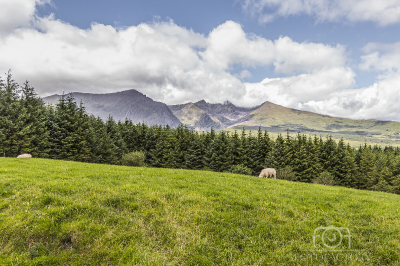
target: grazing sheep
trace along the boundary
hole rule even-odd
[[[274,177],[272,178],[276,179],[276,170],[273,168],[265,168],[267,169],[263,169],[260,174],[259,177],[264,177],[268,178],[269,177]]]
[[[17,158],[32,158],[32,155],[30,154],[24,154],[17,156]]]

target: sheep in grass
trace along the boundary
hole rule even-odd
[[[18,156],[16,157],[18,158],[32,158],[32,155],[30,154],[22,154]]]
[[[268,178],[269,177],[274,177],[272,178],[276,179],[276,170],[273,168],[265,168],[267,169],[263,169],[260,174],[259,177],[264,177]]]

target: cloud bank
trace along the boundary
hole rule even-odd
[[[260,23],[267,23],[272,21],[278,17],[284,17],[303,14],[315,17],[318,22],[327,21],[336,22],[341,21],[356,22],[371,21],[383,26],[400,22],[400,0],[310,0],[241,0],[243,9],[253,15],[258,17]]]
[[[210,102],[221,102],[228,100],[240,106],[253,106],[268,101],[290,107],[336,116],[369,119],[374,118],[400,120],[400,111],[395,109],[400,96],[400,76],[398,72],[400,51],[398,43],[387,46],[380,44],[369,44],[364,48],[365,54],[359,67],[367,71],[377,69],[383,73],[377,83],[367,88],[355,89],[355,73],[348,65],[344,46],[308,42],[298,43],[287,37],[271,40],[245,32],[239,23],[229,21],[217,26],[206,36],[177,25],[172,21],[117,28],[108,25],[94,24],[88,29],[81,29],[51,17],[37,17],[34,6],[45,1],[19,0],[17,2],[26,8],[27,12],[15,13],[10,23],[2,24],[0,44],[0,69],[4,74],[10,67],[16,79],[28,79],[41,96],[57,93],[76,91],[98,93],[114,92],[133,88],[156,100],[174,104],[204,99]],[[251,76],[251,71],[259,67],[272,67],[281,78],[266,78],[258,83],[242,82],[244,78]],[[0,2],[0,9],[9,8],[9,12],[14,12],[11,3]],[[232,73],[238,65],[241,73]]]

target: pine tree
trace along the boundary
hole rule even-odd
[[[23,142],[21,148],[20,153],[27,153],[31,154],[35,157],[40,157],[44,158],[48,157],[50,143],[49,142],[49,133],[46,128],[46,109],[43,100],[37,97],[34,88],[29,85],[28,81],[26,81],[22,89],[22,93],[21,102],[27,113],[23,137]]]
[[[361,158],[359,169],[360,174],[359,176],[358,185],[359,183],[359,188],[364,189],[369,189],[374,186],[378,182],[376,168],[374,162],[374,156],[371,149],[369,148],[364,148],[363,151]]]
[[[302,137],[299,133],[297,136],[297,145],[296,152],[294,158],[294,171],[296,172],[297,180],[301,182],[311,182],[312,180],[312,172],[311,163],[309,160],[308,150],[307,145],[307,140],[304,134]]]
[[[137,144],[138,134],[137,130],[135,125],[133,125],[132,121],[128,119],[125,119],[125,122],[120,124],[121,123],[118,124],[121,135],[126,145],[127,151],[128,153],[133,151],[138,150]]]
[[[242,132],[240,139],[240,145],[238,148],[239,161],[238,159],[239,164],[243,165],[247,167],[248,167],[249,163],[249,158],[248,153],[249,155],[248,138],[246,137],[246,133],[244,128],[243,127]]]
[[[190,169],[201,170],[203,167],[203,156],[204,156],[201,142],[197,139],[195,139],[191,144],[191,145],[185,158],[185,163],[187,168]]]
[[[76,132],[76,140],[75,138],[77,149],[77,154],[74,160],[84,162],[90,162],[92,159],[91,153],[92,135],[93,131],[90,127],[90,120],[88,115],[83,104],[81,100],[79,107],[77,111],[78,126]]]
[[[345,175],[345,179],[344,186],[345,186],[353,188],[357,188],[358,186],[358,182],[359,178],[358,177],[359,173],[358,168],[355,157],[355,153],[353,148],[351,148],[350,144],[347,144],[346,149],[346,155],[347,153],[346,160],[347,167],[348,169],[346,177]]]
[[[174,134],[173,130],[169,130],[169,132],[167,132],[166,138],[164,144],[163,166],[165,168],[178,168],[179,166],[177,159],[179,155],[178,152],[176,145],[177,145],[176,135]]]
[[[267,168],[273,168],[278,169],[285,168],[282,164],[283,155],[284,151],[284,140],[281,134],[279,134],[275,142],[272,142],[272,150],[267,154],[264,167]]]
[[[341,186],[348,186],[347,182],[347,178],[349,174],[350,170],[349,168],[347,154],[345,144],[343,138],[338,142],[338,144],[336,150],[336,159],[335,174],[334,179],[335,177],[335,184]]]
[[[320,144],[319,140],[321,140],[316,136],[314,136],[314,138],[309,137],[308,141],[307,142],[307,150],[308,158],[307,158],[309,165],[309,170],[307,175],[308,175],[310,180],[313,180],[319,176],[323,171],[320,160],[320,148],[319,144]]]
[[[337,166],[338,160],[336,156],[337,155],[336,151],[337,147],[335,142],[330,135],[326,140],[326,141],[323,142],[320,155],[320,160],[324,171],[328,171],[330,173],[335,177],[337,176]]]
[[[22,150],[27,151],[30,145],[25,142],[30,141],[31,133],[30,135],[31,125],[26,123],[29,119],[29,115],[22,101],[20,100],[19,95],[21,91],[20,86],[13,78],[10,70],[7,75],[6,82],[1,82],[0,93],[0,147],[2,148],[2,152],[11,156],[15,156],[21,153]]]
[[[286,138],[284,142],[283,149],[282,157],[280,165],[281,168],[288,167],[294,168],[294,159],[295,147],[295,143],[289,133],[289,131],[287,131]]]
[[[234,133],[231,138],[231,147],[232,153],[233,165],[239,165],[241,162],[239,152],[240,144],[240,140],[239,136],[237,132],[237,130],[235,130]]]
[[[88,126],[89,128],[88,117],[82,104],[78,107],[72,94],[70,94],[66,97],[63,95],[56,107],[56,116],[58,127],[61,133],[60,148],[60,158],[63,159],[77,161],[89,161],[91,157],[90,153],[90,149],[88,141],[89,135]]]
[[[250,131],[247,142],[248,143],[247,164],[245,166],[252,170],[252,174],[254,174],[261,171],[263,168],[261,164],[259,166],[258,162],[262,160],[262,157],[258,154],[259,150],[259,147],[257,139],[251,135]]]
[[[211,144],[208,152],[206,156],[210,158],[209,163],[209,168],[215,171],[220,172],[228,171],[228,170],[232,164],[232,156],[229,142],[228,141],[226,133],[222,131],[216,136],[214,140]]]
[[[117,154],[118,160],[119,162],[122,158],[123,154],[126,154],[128,151],[124,140],[121,133],[118,129],[117,123],[115,121],[110,115],[105,124],[107,128],[107,132],[110,136],[113,141],[114,144],[117,148]],[[146,137],[147,133],[146,131],[144,138],[145,139]],[[146,140],[145,140],[144,141],[144,145],[146,145]]]
[[[55,108],[51,106],[47,106],[46,116],[46,120],[45,125],[47,133],[48,131],[49,137],[49,153],[48,151],[49,158],[54,159],[60,159],[61,157],[61,141],[63,137],[63,133],[58,124],[58,117]]]
[[[119,160],[120,160],[118,156],[119,148],[114,144],[114,140],[112,139],[110,135],[107,131],[107,127],[105,124],[102,129],[101,128],[99,143],[97,149],[96,147],[97,152],[96,156],[99,163],[106,164],[119,164]]]

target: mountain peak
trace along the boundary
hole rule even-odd
[[[207,103],[204,99],[202,100],[201,100],[197,102],[194,103],[196,104],[207,104]]]
[[[173,114],[166,104],[155,101],[136,90],[132,89],[118,92],[102,94],[82,93],[77,92],[73,93],[76,102],[82,101],[88,113],[98,116],[105,120],[111,115],[116,121],[124,121],[125,119],[129,119],[134,123],[144,122],[149,125],[164,125],[168,124],[172,127],[177,127],[180,123],[179,119]],[[53,95],[42,99],[47,103],[56,104],[61,96],[57,95]]]

